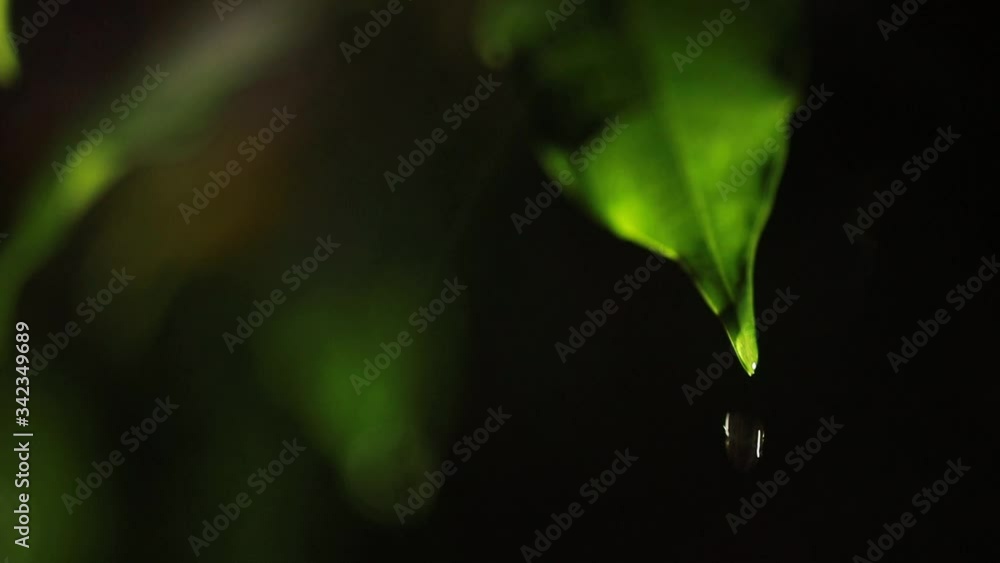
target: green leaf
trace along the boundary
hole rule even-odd
[[[552,106],[557,116],[569,120],[569,130],[587,123],[587,142],[606,129],[606,119],[620,120],[622,132],[599,154],[593,153],[586,166],[572,154],[581,143],[546,143],[540,150],[541,161],[553,179],[568,170],[576,179],[566,188],[617,236],[676,260],[690,275],[709,307],[721,320],[746,372],[752,375],[758,364],[758,350],[753,301],[753,272],[757,245],[771,210],[787,154],[786,120],[795,103],[796,85],[780,77],[774,67],[788,45],[787,33],[796,19],[796,2],[727,2],[628,0],[612,4],[591,0],[560,20],[536,10],[526,11],[519,2],[489,5],[480,34],[480,49],[487,60],[508,60],[523,53],[530,70],[566,107]],[[742,185],[732,185],[733,170],[742,166],[753,170]],[[507,17],[497,17],[496,11],[510,10]],[[518,22],[510,13],[532,20]]]
[[[11,9],[9,0],[0,0],[0,86],[7,86],[15,79],[19,71],[17,56],[12,37],[11,20]]]

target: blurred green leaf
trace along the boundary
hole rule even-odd
[[[165,51],[146,51],[129,67],[130,72],[94,106],[90,106],[65,128],[65,134],[53,139],[50,159],[39,162],[38,171],[14,213],[11,235],[0,251],[0,319],[10,319],[23,284],[56,250],[90,207],[126,174],[170,154],[197,134],[233,93],[266,71],[274,61],[300,44],[312,23],[297,1],[296,8],[268,6],[243,11],[244,17]],[[133,88],[143,77],[150,65],[159,65],[161,55],[164,59],[163,70],[170,74],[136,110],[123,117],[116,115],[108,108],[116,93]],[[82,128],[94,128],[103,119],[114,119],[115,128],[75,167],[69,168],[66,146],[80,144]],[[60,176],[54,171],[56,162],[67,168]],[[279,24],[272,22],[279,9],[283,15]],[[10,329],[0,323],[0,333]]]
[[[11,24],[11,9],[9,0],[0,0],[0,85],[5,86],[9,85],[16,77],[18,73],[18,66],[17,53],[10,38],[13,31]]]

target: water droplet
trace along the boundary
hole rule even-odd
[[[765,435],[763,424],[752,414],[738,412],[727,412],[723,427],[725,435],[724,443],[727,456],[731,464],[740,471],[747,471],[753,468],[764,453]]]

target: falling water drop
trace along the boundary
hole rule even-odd
[[[740,471],[747,471],[753,468],[763,454],[766,437],[762,423],[754,415],[744,412],[734,411],[736,412],[727,412],[723,426],[725,437],[724,443],[727,457],[732,465]]]

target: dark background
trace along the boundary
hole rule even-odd
[[[336,474],[307,458],[310,496],[294,498],[284,526],[262,531],[261,542],[298,544],[313,561],[517,561],[520,547],[579,497],[580,485],[609,467],[616,451],[627,449],[640,460],[539,559],[543,561],[849,561],[909,509],[911,496],[943,476],[947,461],[960,459],[973,469],[886,555],[885,561],[995,560],[995,364],[997,291],[995,279],[902,369],[893,374],[885,355],[945,303],[945,295],[997,251],[995,184],[984,121],[993,111],[983,18],[958,4],[930,1],[885,43],[875,23],[891,13],[887,2],[810,3],[807,30],[810,86],[824,84],[836,94],[793,136],[787,169],[758,253],[756,283],[758,313],[786,286],[802,298],[760,338],[760,368],[750,381],[735,365],[690,407],[681,389],[730,344],[679,266],[668,264],[563,366],[552,346],[613,292],[614,283],[646,261],[647,252],[617,239],[562,197],[519,236],[508,219],[546,179],[535,161],[532,135],[547,122],[527,96],[534,86],[518,82],[464,126],[462,141],[444,147],[478,172],[424,195],[440,215],[407,223],[455,235],[417,257],[447,262],[472,288],[453,423],[439,434],[441,459],[452,458],[450,444],[481,425],[487,408],[501,405],[513,417],[438,493],[435,506],[404,526],[377,526],[358,513],[333,510],[344,494]],[[342,136],[289,157],[288,167],[348,166],[336,151],[352,144],[376,145],[357,167],[376,179],[397,146],[374,139],[422,132],[443,103],[463,96],[480,72],[472,52],[449,53],[421,47],[443,28],[459,36],[468,8],[436,5],[365,52],[366,64],[345,65],[332,36],[318,41],[259,88],[267,90],[288,76],[316,81],[300,104],[349,101],[370,117],[342,125]],[[27,111],[40,145],[47,127],[72,107],[83,78],[113,72],[126,48],[171,9],[109,2],[97,16],[72,3],[46,31],[46,40],[23,63],[28,74],[22,91],[0,94],[5,129],[23,134]],[[50,391],[89,404],[95,431],[115,433],[148,412],[152,386],[124,389],[103,381],[107,371],[183,375],[179,353],[216,363],[218,379],[184,382],[177,393],[203,411],[218,401],[240,402],[252,418],[265,401],[259,390],[242,387],[237,376],[247,359],[214,356],[184,342],[197,309],[177,306],[162,324],[155,349],[118,361],[79,349],[65,359],[80,366],[79,380]],[[161,522],[177,519],[185,530],[230,493],[210,495],[197,507],[170,499],[187,492],[206,454],[191,423],[148,448],[116,485],[128,493],[128,509],[98,521],[114,561],[192,558],[181,537],[160,537]],[[785,453],[815,435],[822,417],[833,417],[846,427],[733,537],[724,516],[785,465]],[[739,474],[726,461],[721,427],[727,411],[752,410],[766,422],[766,453],[753,471]],[[31,165],[32,138],[3,135],[4,217]],[[287,204],[301,210],[294,227],[311,235],[336,197],[315,181],[283,194]],[[856,244],[849,244],[841,226],[898,178],[910,187]],[[905,179],[900,166],[949,126],[963,136],[917,183]],[[75,269],[77,242],[71,240],[30,284],[34,303],[66,289],[60,273]],[[406,213],[407,201],[356,195],[342,207],[378,222]],[[282,234],[265,231],[231,252],[245,263]],[[54,326],[67,318],[67,302],[21,310]],[[254,440],[254,424],[206,419],[201,423],[222,425],[240,440]],[[266,423],[275,434],[296,428],[291,415],[267,411]],[[387,257],[408,248],[403,226],[385,240]],[[79,238],[107,218],[100,207],[82,221]],[[434,178],[448,178],[447,162],[436,162],[421,171]],[[50,68],[51,82],[29,79],[38,67]],[[333,123],[317,119],[307,127],[322,131]],[[299,250],[273,250],[291,262]],[[64,59],[69,44],[80,60]]]

